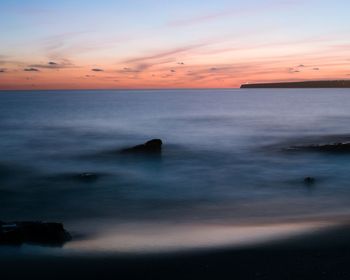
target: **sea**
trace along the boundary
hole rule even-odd
[[[350,214],[350,153],[337,154],[294,150],[289,148],[294,146],[346,142],[350,142],[350,91],[346,89],[208,89],[184,90],[107,90],[75,91],[0,91],[0,221],[43,221],[62,222],[74,239],[59,248],[42,248],[26,244],[19,250],[28,254],[49,251],[58,254],[101,253],[145,253],[168,252],[226,246],[243,246],[316,230],[343,222]],[[136,155],[119,153],[123,149],[144,143],[152,138],[163,140],[162,153],[158,155]],[[304,182],[306,177],[314,178],[312,182]]]

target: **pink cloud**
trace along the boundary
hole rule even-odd
[[[197,49],[206,45],[208,44],[193,44],[195,45],[184,46],[186,47],[181,47],[162,52],[157,53],[152,55],[147,56],[143,56],[129,59],[124,61],[124,63],[131,63],[142,62],[151,60],[155,60],[163,58],[167,58],[167,57],[176,55],[187,52],[191,50]]]

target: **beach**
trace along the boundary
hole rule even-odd
[[[9,256],[1,258],[1,273],[2,279],[21,279],[25,278],[34,279],[108,279],[120,278],[125,279],[277,279],[348,279],[350,274],[349,262],[350,252],[350,226],[346,225],[320,232],[274,242],[236,249],[230,247],[218,249],[180,252],[171,254],[167,253],[159,254],[113,254],[66,256]]]

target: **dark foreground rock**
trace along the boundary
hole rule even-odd
[[[161,139],[153,139],[151,140],[146,142],[146,143],[129,148],[128,148],[121,150],[121,153],[132,154],[159,154],[161,153],[162,145],[163,144]]]
[[[0,221],[0,245],[20,245],[24,243],[29,243],[41,245],[45,245],[58,246],[62,245],[66,242],[71,240],[71,235],[64,229],[63,224],[59,223],[33,222],[17,222],[5,223]]]
[[[346,142],[348,143],[340,143],[324,144],[314,145],[294,146],[291,147],[287,150],[294,151],[301,151],[318,152],[337,153],[350,153],[350,143]]]

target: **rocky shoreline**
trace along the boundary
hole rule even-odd
[[[65,243],[71,240],[72,238],[69,232],[65,230],[64,226],[60,223],[46,222],[32,222],[28,221],[14,222],[0,222],[0,245],[13,245],[32,244],[54,246],[61,246]]]

